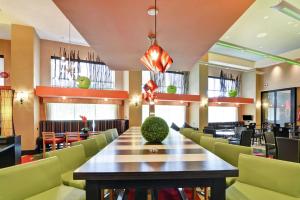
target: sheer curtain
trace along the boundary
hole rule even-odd
[[[1,108],[1,135],[4,136],[10,136],[14,134],[13,125],[13,117],[12,119],[13,111],[13,103],[14,91],[12,90],[0,90]]]
[[[113,119],[117,119],[118,117],[118,105],[114,104],[82,104],[60,103],[48,103],[47,106],[47,119],[50,120],[81,120],[80,115],[86,116],[88,120],[92,120]]]
[[[173,85],[176,86],[177,90],[176,94],[186,94],[188,93],[189,81],[189,72],[174,72],[170,71],[163,73],[155,73],[147,71],[143,71],[143,85],[150,79],[155,81],[158,86],[157,92],[160,93],[167,93],[167,88],[169,85]]]
[[[115,72],[109,69],[103,62],[93,61],[88,61],[76,59],[68,61],[69,60],[61,60],[60,57],[56,57],[52,56],[51,59],[51,85],[58,87],[76,87],[76,79],[80,76],[86,76],[91,80],[91,84],[90,88],[97,89],[115,89]]]

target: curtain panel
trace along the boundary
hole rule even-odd
[[[9,136],[14,135],[13,118],[13,107],[14,91],[12,90],[0,90],[0,96],[1,106],[0,110],[1,126],[1,136]]]
[[[89,61],[77,59],[63,60],[59,57],[51,56],[51,85],[57,87],[76,87],[76,81],[79,76],[86,76],[91,80],[91,84],[90,88],[97,89],[115,89],[115,75],[114,71],[110,70],[108,66],[104,63],[99,61]]]
[[[189,89],[189,72],[177,72],[167,71],[169,72],[162,73],[158,73],[150,72],[150,76],[151,80],[155,81],[158,86],[157,92],[160,93],[167,93],[167,88],[169,85],[173,85],[176,86],[177,90],[176,94],[187,94]]]

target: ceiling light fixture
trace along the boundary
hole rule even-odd
[[[264,32],[260,33],[259,33],[255,36],[258,38],[263,38],[267,36],[268,34]]]
[[[174,61],[172,59],[167,52],[163,50],[163,48],[158,45],[157,40],[157,33],[156,29],[157,25],[157,11],[156,0],[155,1],[154,13],[155,21],[155,32],[154,34],[150,34],[149,38],[151,41],[151,45],[142,58],[140,59],[142,63],[146,66],[148,70],[155,72],[159,72],[163,73],[168,70],[168,69]]]
[[[286,15],[300,21],[300,9],[289,3],[283,0],[284,1],[278,2],[280,3],[276,5],[272,7],[272,8],[277,10]]]
[[[264,52],[253,49],[248,48],[237,45],[223,41],[218,41],[216,44],[216,45],[224,47],[241,51],[248,53],[249,53],[267,58],[272,60],[281,62],[285,62],[292,65],[296,65],[300,66],[300,62],[295,60],[293,60],[283,57],[275,55],[274,55]]]

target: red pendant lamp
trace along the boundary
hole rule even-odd
[[[151,45],[147,51],[145,52],[144,56],[140,59],[142,63],[146,66],[148,70],[155,72],[159,72],[163,73],[168,70],[168,69],[171,65],[173,62],[172,58],[169,55],[163,48],[159,46],[156,39],[157,35],[156,30],[157,22],[156,17],[157,13],[156,4],[156,0],[155,1],[155,25],[155,29],[154,42],[153,40],[151,41]],[[149,38],[152,39],[153,39],[154,38]]]

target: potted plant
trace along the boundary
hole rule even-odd
[[[177,87],[173,85],[169,85],[167,88],[167,93],[172,94],[176,94],[177,90]]]
[[[91,82],[89,78],[84,76],[79,76],[76,81],[77,83],[77,87],[83,89],[88,89],[90,86]]]
[[[167,136],[169,132],[169,128],[168,125],[165,120],[159,117],[151,116],[147,118],[142,125],[141,129],[142,135],[146,141],[147,140],[150,143],[161,143]]]
[[[80,119],[81,118],[84,125],[84,127],[80,130],[84,133],[87,133],[91,130],[88,128],[87,121],[87,117],[85,116],[80,115]]]

